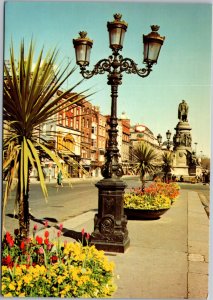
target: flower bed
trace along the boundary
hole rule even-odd
[[[170,208],[173,201],[178,197],[179,193],[179,186],[175,183],[171,183],[153,182],[149,187],[145,188],[144,192],[141,191],[141,189],[134,189],[124,195],[124,208],[131,209],[155,210],[166,209]]]
[[[81,298],[98,298],[111,296],[115,290],[115,286],[113,280],[113,274],[114,264],[108,261],[103,251],[99,251],[93,246],[88,246],[89,235],[82,232],[82,237],[85,237],[88,245],[84,246],[82,242],[70,243],[60,241],[61,230],[59,230],[57,239],[53,243],[49,239],[49,232],[46,230],[43,237],[37,236],[20,241],[17,237],[13,238],[10,233],[6,233],[2,245],[2,295],[9,297],[22,297],[26,296],[33,297],[58,297]]]

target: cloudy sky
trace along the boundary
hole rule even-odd
[[[197,153],[210,156],[210,140],[211,62],[211,29],[212,5],[204,3],[200,4],[149,3],[131,2],[51,2],[27,2],[7,2],[5,6],[5,60],[9,57],[9,49],[12,39],[16,53],[18,53],[20,42],[24,37],[27,48],[32,37],[36,44],[36,54],[43,48],[47,51],[56,47],[59,49],[59,61],[72,61],[75,66],[75,55],[72,40],[78,36],[78,32],[82,30],[87,31],[89,36],[94,42],[91,54],[90,70],[97,61],[110,55],[108,32],[106,27],[107,21],[113,21],[113,13],[121,13],[123,18],[128,24],[122,55],[132,59],[142,68],[143,53],[142,44],[142,35],[150,33],[150,25],[155,24],[160,26],[159,33],[166,37],[157,65],[153,66],[153,70],[147,78],[141,78],[134,74],[123,74],[123,84],[119,86],[118,107],[118,116],[124,111],[131,120],[132,125],[137,123],[146,125],[153,132],[156,137],[159,132],[165,140],[165,134],[168,129],[174,134],[178,119],[178,105],[184,98],[189,106],[189,122],[192,128],[192,147],[197,142]],[[90,98],[92,104],[100,106],[102,114],[109,114],[111,102],[110,95],[110,88],[107,84],[107,74],[95,76],[83,84],[81,89],[89,87],[98,92]],[[77,70],[74,75],[66,83],[66,87],[72,85],[81,78]]]

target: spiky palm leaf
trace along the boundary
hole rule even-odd
[[[165,151],[162,155],[162,167],[161,165],[162,171],[163,171],[165,175],[165,179],[167,179],[167,176],[170,171],[171,173],[171,171],[173,164],[173,160],[172,153],[168,151]]]
[[[158,155],[156,151],[151,145],[144,141],[141,141],[141,142],[137,144],[135,148],[133,150],[133,157],[135,160],[137,164],[137,169],[140,173],[140,177],[142,182],[142,190],[144,189],[145,185],[144,178],[146,174],[146,173],[151,174],[155,171],[158,165],[157,160],[158,162]]]
[[[84,93],[88,91],[86,90],[78,94],[74,93],[70,94],[73,89],[83,81],[81,81],[59,95],[55,94],[58,90],[67,79],[75,71],[75,67],[70,70],[69,63],[63,70],[59,66],[55,71],[53,68],[56,62],[57,54],[56,49],[48,53],[43,60],[43,48],[41,51],[34,66],[34,46],[32,40],[30,44],[27,56],[25,58],[25,48],[23,40],[20,46],[20,55],[18,61],[16,62],[13,48],[13,44],[10,49],[10,61],[9,68],[4,62],[4,94],[3,105],[4,139],[3,150],[4,156],[3,171],[7,170],[7,180],[5,190],[3,205],[3,216],[4,214],[8,196],[14,178],[18,175],[18,181],[16,201],[19,203],[19,227],[27,227],[23,222],[24,207],[23,209],[24,202],[28,202],[29,184],[29,173],[32,166],[36,168],[38,173],[42,190],[45,197],[47,197],[47,190],[41,165],[38,148],[43,150],[57,165],[62,171],[63,169],[59,157],[49,149],[43,142],[38,140],[39,134],[39,126],[49,118],[66,107],[71,106],[72,104],[85,98]],[[63,103],[63,108],[60,102],[61,99],[66,99]],[[25,228],[25,236],[28,229]]]

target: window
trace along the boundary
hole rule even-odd
[[[85,120],[86,119],[82,118],[82,127],[85,127]]]
[[[65,125],[68,126],[68,117],[66,115],[65,121]]]
[[[96,144],[96,140],[92,140],[92,146],[95,147],[96,147],[97,143]]]
[[[76,120],[76,129],[79,129],[79,120]]]
[[[63,125],[62,124],[63,120],[62,115],[61,113],[59,116],[59,124]]]

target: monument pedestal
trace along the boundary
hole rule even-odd
[[[192,147],[191,128],[188,121],[188,106],[184,99],[179,105],[178,112],[178,117],[179,121],[175,129],[176,132],[173,138],[173,153],[174,157],[173,166],[172,170],[175,175],[179,177],[180,176],[192,177],[199,176],[202,174],[200,165],[195,152],[192,151]]]
[[[179,121],[175,129],[176,130],[176,134],[175,134],[173,139],[174,149],[173,147],[174,154],[173,173],[177,176],[189,176],[189,155],[192,151],[191,146],[191,132],[190,134],[191,128],[188,122],[189,121]]]

